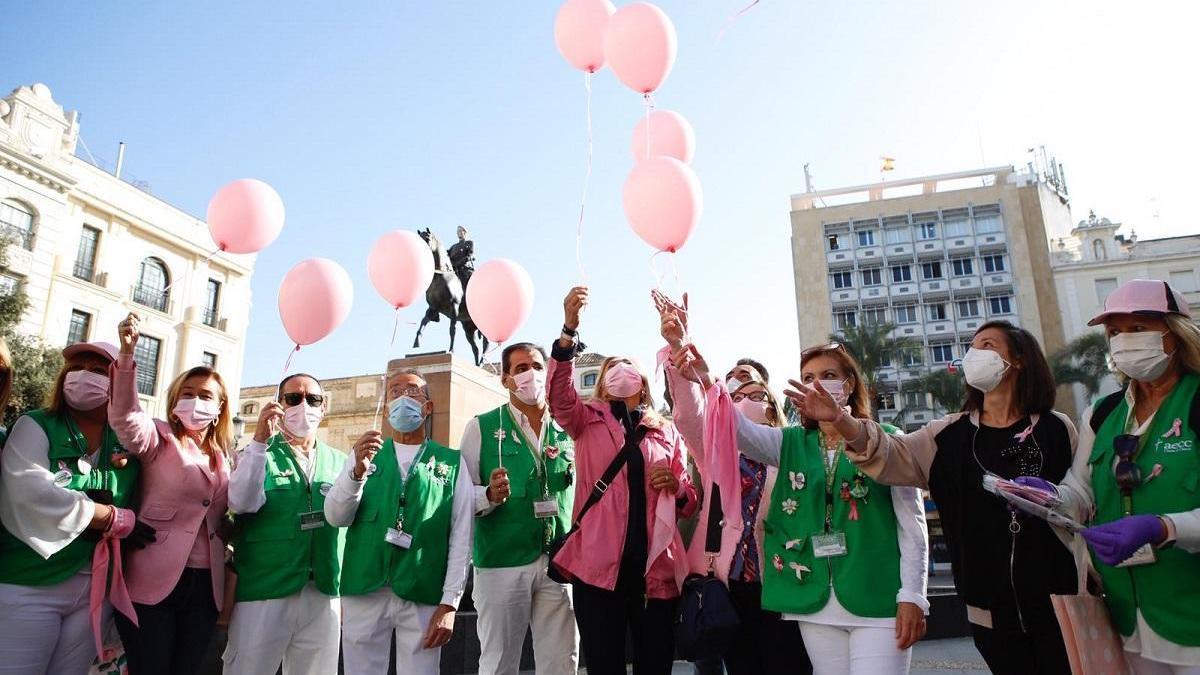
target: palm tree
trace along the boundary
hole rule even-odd
[[[919,349],[919,343],[907,337],[895,337],[891,335],[897,326],[892,323],[871,323],[844,328],[839,332],[830,335],[830,340],[841,343],[859,364],[874,410],[878,409],[880,391],[878,378],[881,370],[886,362],[894,363],[902,361],[903,355]]]
[[[1052,372],[1058,385],[1077,383],[1084,387],[1087,399],[1092,399],[1099,391],[1103,380],[1113,372],[1108,364],[1108,342],[1102,331],[1090,331],[1081,335],[1064,347],[1053,354],[1049,359]]]

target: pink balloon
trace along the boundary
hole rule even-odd
[[[646,158],[663,155],[672,157],[688,164],[694,156],[695,146],[695,134],[689,122],[681,115],[673,111],[660,109],[649,113],[649,125],[644,115],[634,129],[631,147],[635,160],[640,161]],[[649,129],[649,152],[647,153],[647,125]]]
[[[609,65],[622,83],[639,93],[647,93],[657,90],[666,78],[672,67],[676,57],[677,43],[676,31],[669,17],[655,5],[643,2],[635,2],[618,9],[609,20],[604,40],[605,56]]]
[[[604,41],[605,29],[609,19],[615,11],[614,5],[608,0],[566,0],[560,8],[555,19],[554,33],[556,46],[565,59],[575,68],[594,73],[605,66]]]
[[[623,205],[628,220],[635,233],[653,247],[661,251],[674,252],[682,248],[696,227],[702,210],[703,197],[699,180],[689,166],[672,157],[658,156],[637,163],[628,177],[623,189]]]
[[[347,272],[336,262],[323,258],[311,258],[299,262],[285,276],[281,284],[278,295],[279,314],[289,337],[298,345],[309,345],[326,337],[342,323],[349,313],[353,298],[353,285]]]
[[[367,263],[369,276],[378,293],[396,309],[406,307],[423,296],[430,284],[433,274],[433,259],[431,250],[419,235],[409,231],[395,230],[386,233],[376,241],[369,254]]]
[[[477,269],[471,277],[466,290],[466,304],[472,319],[481,332],[492,342],[501,343],[512,337],[528,318],[533,307],[534,287],[531,277],[520,264],[505,258],[498,258],[485,263]]]
[[[254,179],[241,179],[230,182],[219,189],[209,202],[207,216],[211,236],[221,251],[236,253],[253,253],[261,250],[270,244],[279,236],[284,223],[285,211],[283,203],[277,192],[267,183]]]

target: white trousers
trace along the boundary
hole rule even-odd
[[[396,635],[396,672],[408,675],[438,675],[440,671],[440,648],[424,649],[421,645],[436,607],[417,604],[397,597],[389,586],[366,595],[342,597],[342,643],[344,675],[386,675],[390,661],[388,651],[392,634]]]
[[[1146,659],[1135,653],[1125,652],[1126,659],[1135,675],[1200,675],[1200,666],[1178,666]]]
[[[0,584],[0,674],[23,675],[79,675],[87,673],[96,655],[89,614],[90,574],[78,573],[58,584],[40,587]],[[111,606],[105,602],[101,626],[106,625],[111,617]]]
[[[223,657],[225,675],[274,675],[282,663],[283,675],[322,675],[336,673],[339,653],[341,608],[339,598],[327,596],[317,589],[314,582],[310,581],[299,592],[284,598],[239,602],[234,607],[228,631],[228,641]]]
[[[523,566],[507,568],[474,569],[473,597],[478,616],[478,629],[481,646],[479,675],[517,675],[527,628],[532,628],[536,675],[575,675],[578,663],[579,637],[576,626],[570,586],[554,582],[546,574],[547,557],[543,554],[535,562]]]
[[[908,673],[911,659],[911,649],[900,651],[896,646],[895,628],[889,627],[882,628],[868,627],[859,628],[826,625],[800,621],[799,625],[804,643],[814,668],[814,675],[876,675],[885,673],[895,675]]]

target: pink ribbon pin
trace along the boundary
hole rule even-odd
[[[1177,437],[1181,437],[1181,418],[1176,417],[1174,420],[1170,429],[1162,435],[1162,438]]]
[[[1014,439],[1021,443],[1025,442],[1028,438],[1034,431],[1034,425],[1030,424],[1027,428],[1020,432],[1014,435]]]

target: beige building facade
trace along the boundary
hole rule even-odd
[[[1068,195],[1058,173],[1048,176],[1004,166],[848,187],[804,192],[791,197],[792,248],[800,344],[802,348],[827,342],[830,336],[850,327],[871,323],[896,323],[893,335],[913,339],[921,349],[903,362],[891,362],[878,374],[885,394],[880,416],[887,421],[903,408],[907,426],[920,426],[941,414],[925,392],[904,389],[904,383],[936,368],[947,368],[963,356],[975,330],[987,320],[1004,319],[1031,331],[1049,353],[1064,344],[1063,315],[1056,296],[1047,243],[1051,233],[1067,232],[1071,222]]]
[[[0,231],[9,237],[6,266],[0,272],[0,293],[23,288],[31,303],[19,330],[56,347],[79,341],[116,341],[116,325],[130,311],[141,314],[143,337],[138,346],[139,388],[146,409],[165,417],[165,394],[172,379],[180,372],[202,363],[217,367],[236,397],[243,367],[244,336],[248,329],[254,256],[220,255],[206,261],[214,247],[205,222],[74,155],[80,133],[79,113],[62,109],[44,84],[19,87],[0,101]]]
[[[1120,285],[1135,278],[1165,280],[1187,298],[1192,317],[1200,322],[1200,233],[1159,239],[1141,240],[1132,231],[1127,235],[1118,232],[1124,226],[1091,213],[1087,219],[1078,222],[1068,236],[1058,238],[1051,243],[1053,272],[1059,303],[1064,313],[1064,334],[1068,343],[1089,331],[1100,331],[1101,327],[1087,327],[1086,322],[1101,311],[1105,297]],[[1082,411],[1087,403],[1083,387],[1076,384],[1074,393],[1077,409]],[[1118,386],[1115,378],[1106,378],[1100,393],[1114,391]]]

